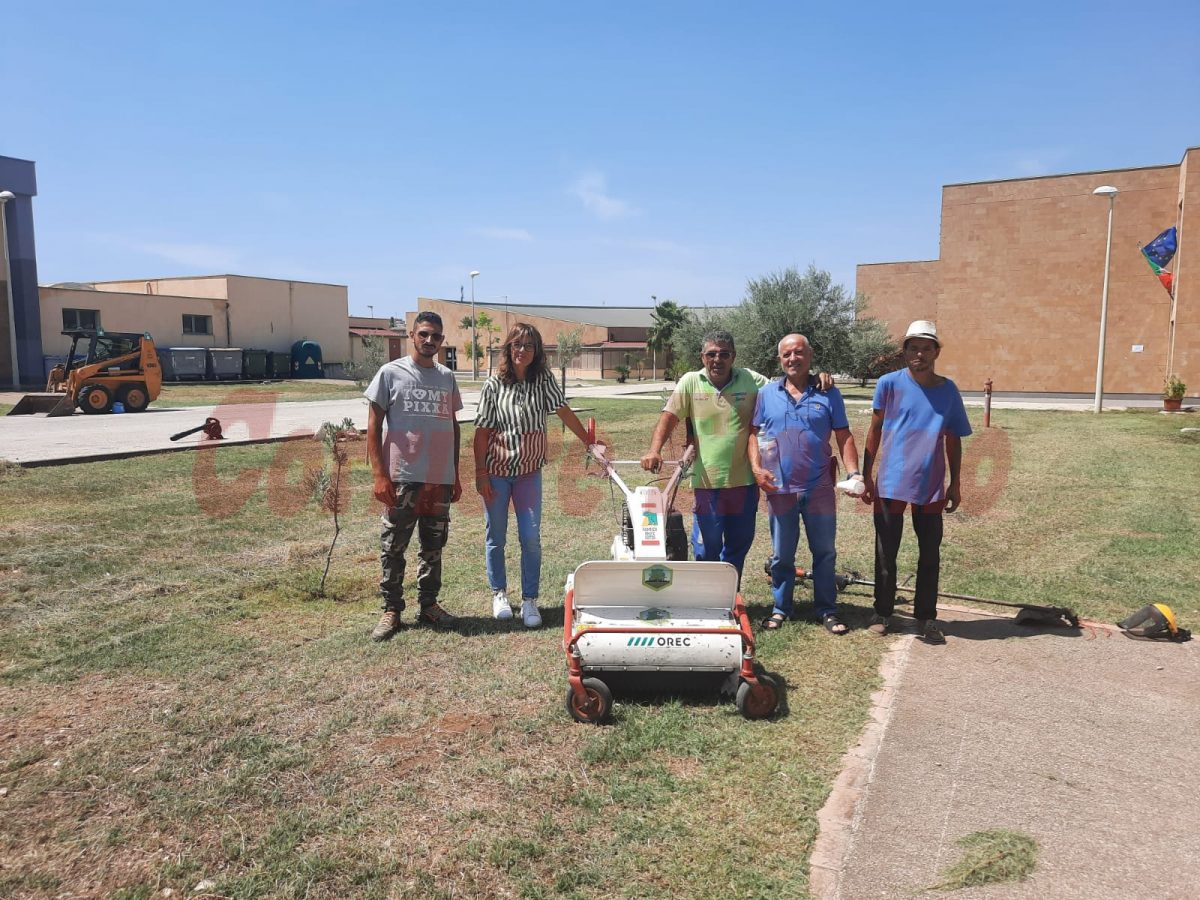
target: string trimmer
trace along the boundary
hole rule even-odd
[[[1020,610],[1015,617],[1016,624],[1079,627],[1079,616],[1070,608],[1008,602],[959,593],[939,592],[936,597],[968,601]],[[875,582],[865,579],[855,571],[834,576],[838,592],[844,591],[847,586],[855,584],[873,587]],[[796,574],[798,578],[812,579],[812,573],[797,567]],[[898,584],[897,591],[914,592],[916,588]]]

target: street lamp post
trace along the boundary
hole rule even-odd
[[[1107,197],[1109,202],[1105,259],[1100,320],[1098,353],[1095,388],[1094,413],[1099,414],[1102,410],[1103,376],[1106,338],[1106,328],[1112,236],[1113,210],[1115,198],[1119,192],[1116,187],[1105,185],[1094,189],[1093,195]]]
[[[368,304],[369,316],[369,317],[373,319],[373,305]]]
[[[475,278],[481,273],[477,270],[474,270],[469,273],[470,275],[472,291],[471,295],[472,311],[471,315],[472,329],[472,341],[470,349],[472,360],[472,364],[473,380],[478,380],[478,368],[476,320],[474,284]]]
[[[656,367],[656,349],[657,341],[656,339],[655,344],[652,348],[652,380],[657,380]],[[651,295],[651,299],[657,307],[657,295]]]
[[[19,389],[21,383],[20,379],[14,303],[6,217],[6,208],[8,201],[15,199],[15,195],[10,191],[0,191],[0,246],[3,256],[3,272],[5,279],[7,298],[8,325],[12,372],[12,385]]]

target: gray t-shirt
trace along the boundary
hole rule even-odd
[[[394,482],[453,485],[455,478],[454,425],[456,412],[464,406],[452,371],[440,364],[425,368],[406,356],[382,366],[364,393],[368,399],[386,411],[387,430],[384,439],[384,454]]]

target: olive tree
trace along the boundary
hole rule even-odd
[[[834,284],[829,273],[810,265],[804,273],[793,267],[748,281],[745,297],[737,307],[701,310],[689,321],[676,328],[673,337],[674,352],[687,367],[698,367],[703,334],[716,329],[728,331],[735,339],[738,366],[753,369],[767,376],[778,375],[777,344],[788,333],[804,333],[814,350],[815,367],[830,372],[846,372],[852,360],[851,339],[860,303],[865,310],[865,298],[851,294],[843,286]]]
[[[557,351],[557,359],[560,369],[562,389],[566,392],[565,376],[566,370],[571,361],[577,357],[582,349],[582,329],[576,329],[566,332],[561,332],[556,335]]]

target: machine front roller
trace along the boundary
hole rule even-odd
[[[754,720],[768,718],[776,711],[779,700],[777,684],[769,676],[759,675],[753,683],[743,680],[739,685],[736,696],[736,708],[747,720]]]
[[[595,678],[583,678],[582,683],[582,696],[572,686],[568,687],[565,700],[566,709],[575,721],[587,724],[597,724],[606,720],[611,712],[613,700],[611,691],[602,680]]]

